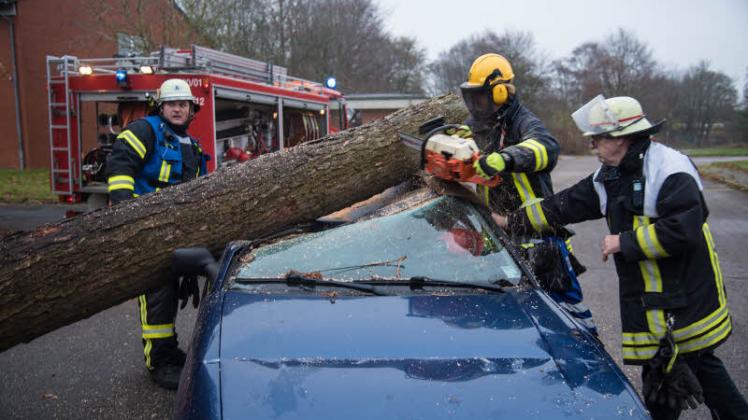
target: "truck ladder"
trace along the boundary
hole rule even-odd
[[[78,61],[76,57],[66,55],[62,57],[46,56],[47,70],[48,110],[49,124],[50,162],[50,179],[52,192],[56,194],[68,195],[73,193],[73,188],[75,164],[71,151],[72,144],[71,133],[71,96],[69,82],[70,71],[77,72],[76,65]]]

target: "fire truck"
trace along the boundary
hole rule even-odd
[[[342,93],[334,89],[334,78],[323,84],[289,76],[286,68],[195,45],[188,50],[163,47],[147,56],[84,59],[72,56],[46,56],[48,89],[51,190],[58,195],[61,202],[72,203],[88,202],[90,208],[101,207],[107,203],[106,162],[116,136],[130,122],[155,111],[154,100],[157,89],[168,78],[181,78],[189,84],[201,107],[188,129],[211,157],[207,167],[210,173],[217,169],[325,136],[346,128],[354,110],[346,106]]]

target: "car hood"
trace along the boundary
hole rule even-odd
[[[228,291],[224,299],[220,344],[220,391],[223,418],[445,418],[573,418],[646,417],[637,396],[599,344],[559,312],[544,294],[531,290],[496,294],[433,296],[361,297],[277,297]]]

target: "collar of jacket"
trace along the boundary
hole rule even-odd
[[[603,165],[600,170],[594,181],[599,182],[612,181],[620,178],[622,174],[640,173],[643,165],[643,157],[651,142],[649,139],[643,139],[632,143],[618,166]]]
[[[187,131],[189,124],[189,120],[186,124],[178,125],[170,123],[168,120],[161,116],[159,116],[164,124],[172,131],[177,135],[183,137],[188,136]]]

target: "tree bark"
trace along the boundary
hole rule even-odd
[[[310,221],[365,199],[414,175],[419,167],[419,153],[402,145],[396,134],[401,131],[415,134],[422,123],[438,115],[446,116],[448,122],[462,122],[468,114],[460,98],[454,95],[446,95],[396,112],[380,120],[280,152],[220,170],[199,179],[105,209],[94,211],[31,231],[9,235],[0,243],[0,351],[91,315],[137,296],[164,281],[167,275],[172,251],[177,248],[204,245],[216,253],[232,240],[257,238],[297,224]]]

